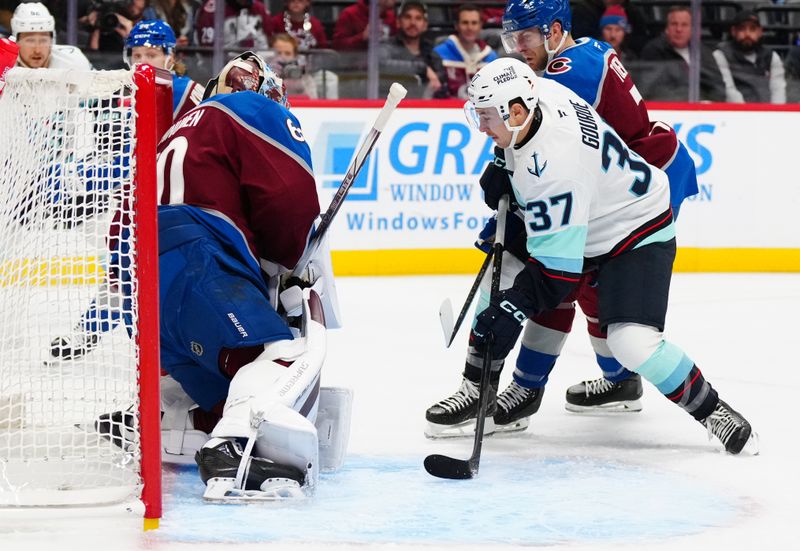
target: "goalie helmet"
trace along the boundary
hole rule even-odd
[[[502,123],[512,134],[512,145],[516,143],[517,134],[531,120],[539,100],[537,78],[535,72],[525,63],[514,58],[499,58],[486,65],[473,77],[467,90],[469,99],[464,107],[467,119],[473,127],[482,131],[496,127]],[[521,125],[512,127],[509,123],[511,112],[510,103],[517,99],[522,101],[528,111],[528,116]]]
[[[41,3],[37,2],[31,3],[23,3],[17,6],[11,19],[12,34],[16,39],[20,33],[35,32],[49,32],[55,39],[55,22],[53,17],[45,6]]]
[[[569,0],[511,0],[506,6],[502,22],[502,33],[501,37],[505,50],[509,53],[515,52],[521,42],[525,37],[522,31],[538,29],[540,43],[544,43],[548,53],[550,53],[545,40],[551,34],[553,23],[559,22],[565,35],[571,30],[571,12]],[[531,44],[533,48],[539,44]]]
[[[288,108],[289,106],[286,96],[285,87],[282,80],[261,57],[251,51],[247,51],[229,61],[218,75],[210,80],[206,86],[203,100],[207,99],[217,94],[230,93],[241,91],[253,91],[265,96]]]

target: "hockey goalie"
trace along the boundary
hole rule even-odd
[[[325,329],[339,323],[328,249],[324,247],[296,277],[287,278],[309,244],[320,210],[309,150],[297,118],[289,111],[281,81],[258,56],[248,51],[229,62],[207,86],[204,102],[176,121],[159,144],[157,161],[162,369],[175,381],[173,392],[165,387],[162,428],[164,456],[173,455],[178,461],[193,456],[206,487],[205,497],[214,501],[303,497],[313,491],[320,470],[335,469],[341,464],[347,439],[351,395],[348,390],[320,389],[320,374],[325,355]]]

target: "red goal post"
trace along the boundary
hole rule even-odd
[[[86,506],[141,501],[147,528],[157,527],[161,512],[158,274],[156,152],[157,139],[171,123],[171,77],[144,65],[136,70],[78,72],[60,70],[15,68],[7,74],[7,83],[0,100],[0,472],[0,507]]]

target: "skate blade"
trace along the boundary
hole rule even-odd
[[[760,443],[758,434],[755,432],[751,432],[750,436],[741,451],[738,455],[747,455],[756,456],[760,454]]]
[[[470,419],[459,424],[453,425],[444,425],[433,423],[428,421],[424,433],[427,438],[434,439],[467,438],[473,438],[475,434],[476,423],[475,419]],[[492,417],[487,417],[485,421],[483,436],[489,436],[495,433],[495,425]]]
[[[214,477],[208,480],[206,489],[203,496],[204,500],[208,502],[233,504],[240,503],[293,500],[305,498],[306,496],[299,484],[295,481],[290,479],[271,479],[262,485],[262,490],[244,490],[235,488],[235,478]]]
[[[495,434],[506,434],[519,432],[523,431],[527,429],[529,425],[529,417],[525,417],[507,424],[495,424]]]
[[[643,408],[640,400],[629,401],[611,402],[610,403],[596,406],[582,406],[565,402],[565,409],[573,413],[586,414],[606,414],[635,413],[640,412]]]

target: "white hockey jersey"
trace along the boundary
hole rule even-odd
[[[535,135],[518,149],[506,149],[507,168],[513,171],[512,182],[517,201],[524,212],[528,253],[548,271],[581,274],[584,259],[613,254],[651,242],[666,241],[675,236],[670,209],[668,178],[664,172],[651,165],[629,148],[610,126],[583,100],[570,90],[554,81],[538,79],[542,123]]]

